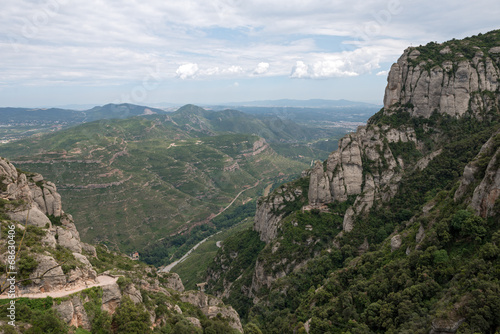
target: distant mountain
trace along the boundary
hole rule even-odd
[[[296,107],[319,108],[326,108],[349,107],[376,107],[380,108],[382,106],[374,104],[356,101],[351,101],[343,99],[337,100],[315,99],[304,100],[286,99],[280,99],[278,100],[264,100],[258,101],[236,102],[224,104],[230,106],[242,106],[265,107]]]
[[[103,119],[124,119],[129,117],[138,116],[158,114],[165,114],[166,112],[160,109],[137,105],[125,103],[126,104],[109,104],[102,106],[97,106],[84,112],[86,116],[85,121],[91,121]]]
[[[273,114],[263,117],[259,117],[236,110],[232,109],[227,109],[219,111],[206,110],[200,107],[192,105],[187,105],[180,108],[169,116],[179,126],[185,130],[193,132],[198,132],[202,135],[212,134],[216,132],[224,132],[254,134],[264,138],[271,142],[281,142],[285,141],[292,142],[305,141],[315,139],[332,137],[332,130],[323,129],[319,127],[306,127],[298,124],[290,120],[280,118]]]
[[[166,112],[160,109],[130,104],[108,104],[103,106],[97,106],[87,110],[76,110],[56,108],[0,108],[0,142],[6,142],[23,138],[36,134],[56,131],[71,126],[87,122],[104,119],[122,119],[134,116],[157,114],[165,114]]]

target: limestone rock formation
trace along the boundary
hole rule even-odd
[[[48,251],[33,255],[38,266],[29,276],[34,279],[19,293],[26,293],[47,292],[84,283],[94,283],[97,276],[88,259],[82,252],[83,247],[95,254],[95,248],[88,245],[84,247],[71,216],[62,211],[61,198],[54,184],[43,179],[41,174],[20,172],[7,160],[0,158],[0,199],[5,199],[10,203],[6,208],[5,214],[13,221],[18,223],[23,229],[26,224],[35,226],[42,229],[45,234],[41,236],[41,244],[46,246],[50,249],[61,247],[70,251],[74,259],[73,267],[65,274],[61,267],[62,263],[56,261],[53,254]]]
[[[102,309],[110,314],[113,314],[118,306],[120,305],[122,296],[119,286],[115,283],[116,284],[112,284],[106,285],[102,287],[103,291],[102,302]]]
[[[469,199],[471,207],[475,210],[477,214],[483,217],[493,216],[494,212],[494,207],[497,200],[500,196],[500,170],[498,167],[500,164],[500,130],[498,130],[482,147],[478,155],[465,167],[459,188],[457,190],[454,197],[455,201],[459,200],[473,189],[470,188],[475,186],[472,192],[472,197]]]
[[[343,228],[347,232],[352,230],[355,216],[371,208],[375,200],[388,201],[396,194],[398,183],[405,167],[403,161],[393,154],[388,144],[401,142],[405,143],[412,142],[419,146],[414,129],[407,127],[395,129],[388,126],[379,127],[375,125],[359,127],[356,133],[349,134],[340,140],[338,150],[331,153],[326,162],[325,166],[317,162],[311,173],[308,198],[309,205],[313,208],[336,201],[343,202],[351,196],[357,196],[354,205],[345,213]]]
[[[286,207],[287,203],[291,203],[299,199],[303,194],[301,189],[292,187],[282,186],[271,193],[268,197],[260,198],[257,205],[257,208],[255,217],[254,230],[258,232],[261,240],[267,243],[274,239],[278,233],[279,223],[284,215],[283,209]]]
[[[486,99],[479,97],[476,93],[480,91],[494,92],[498,90],[500,73],[496,54],[491,49],[488,55],[481,51],[477,51],[474,57],[470,60],[459,54],[452,60],[446,60],[441,63],[437,63],[430,59],[422,58],[416,48],[407,48],[399,59],[391,68],[388,78],[388,83],[385,91],[384,104],[384,109],[389,110],[396,105],[411,105],[411,115],[429,118],[434,110],[453,116],[462,116],[470,109],[475,112],[489,108],[493,105],[499,106],[498,94],[495,98]],[[443,48],[445,55],[447,50]]]
[[[166,279],[166,283],[164,283],[165,288],[169,288],[182,293],[185,289],[183,285],[182,281],[177,273],[159,273],[160,276]]]
[[[229,325],[233,328],[243,333],[243,329],[241,323],[238,313],[230,306],[224,305],[222,301],[215,297],[207,295],[200,291],[187,291],[180,296],[180,298],[183,302],[187,302],[200,308],[205,315],[209,318],[213,318],[220,314],[229,321]]]

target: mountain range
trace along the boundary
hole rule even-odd
[[[101,120],[0,146],[0,154],[15,161],[17,168],[4,158],[0,159],[0,211],[2,234],[25,235],[19,249],[17,294],[26,297],[17,300],[20,327],[9,331],[32,333],[220,333],[427,333],[499,333],[500,323],[500,29],[464,39],[407,48],[390,70],[382,109],[370,117],[365,125],[339,139],[337,148],[311,165],[279,154],[273,147],[305,145],[313,156],[319,139],[293,121],[264,122],[232,110],[208,111],[190,104],[171,114],[147,115],[120,120]],[[130,250],[143,244],[148,261],[172,259],[181,246],[215,232],[222,226],[227,237],[216,242],[205,259],[207,271],[188,276],[198,280],[199,291],[185,291],[178,273],[164,274],[147,265],[110,250],[113,246]],[[8,241],[1,238],[2,262],[8,264]],[[80,233],[100,245],[94,246],[80,239]],[[8,317],[8,307],[0,307],[0,315]],[[288,127],[297,131],[298,138],[289,135]],[[3,292],[9,288],[3,271]],[[238,133],[232,131],[256,131],[260,134]],[[249,211],[254,211],[253,223],[249,222]],[[0,304],[12,304],[5,297]]]

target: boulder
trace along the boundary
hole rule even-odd
[[[119,286],[116,283],[102,286],[103,291],[102,304],[102,309],[110,314],[114,314],[116,308],[120,305],[122,296]]]

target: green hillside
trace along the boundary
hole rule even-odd
[[[301,172],[313,158],[326,157],[327,152],[316,144],[310,145],[306,141],[287,143],[291,133],[298,127],[306,134],[312,132],[291,122],[270,124],[236,111],[212,112],[193,106],[187,106],[172,114],[144,116],[136,118],[94,121],[42,136],[28,138],[0,146],[0,154],[14,161],[19,168],[40,173],[55,183],[63,198],[64,205],[75,218],[83,240],[94,243],[104,243],[113,248],[128,252],[139,250],[144,258],[157,265],[182,255],[182,251],[219,228],[207,220],[228,205],[241,191],[245,190],[232,205],[237,206],[255,198],[269,185],[278,184]],[[255,133],[277,141],[278,153]]]

